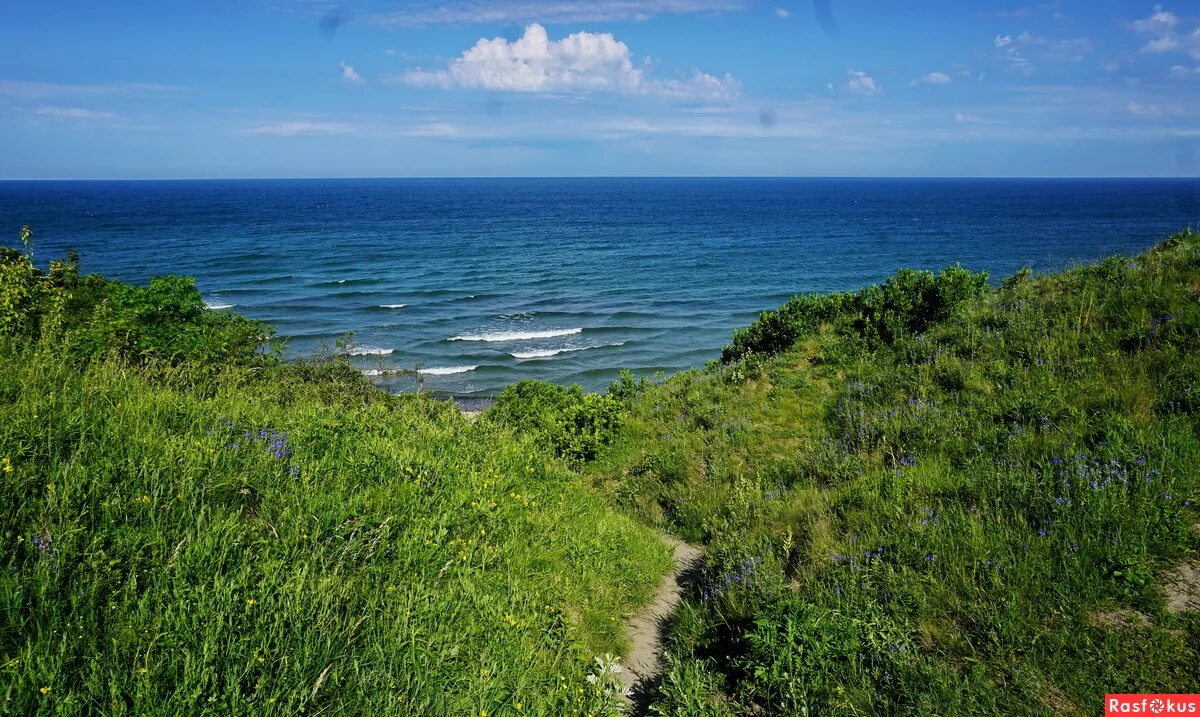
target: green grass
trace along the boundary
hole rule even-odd
[[[64,294],[35,272],[24,273],[43,303],[25,307],[22,329],[0,339],[0,714],[346,714],[543,715],[612,713],[612,699],[586,678],[598,668],[593,658],[624,650],[623,619],[654,591],[671,558],[654,531],[613,509],[561,461],[494,422],[468,422],[451,403],[422,396],[396,397],[375,388],[344,362],[281,364],[221,332],[232,320],[191,311],[198,296],[186,281],[175,296],[152,296],[134,313],[176,317],[129,333],[114,325],[138,291],[85,278],[104,292],[53,321],[54,298]],[[184,359],[196,343],[227,358]],[[84,336],[113,336],[107,347],[76,340]],[[73,284],[67,301],[88,293]]]
[[[799,297],[736,333],[721,362],[654,385],[625,377],[604,396],[533,382],[515,384],[476,422],[428,395],[390,396],[336,357],[286,364],[260,348],[270,333],[258,323],[204,309],[190,281],[167,277],[141,288],[84,276],[70,260],[39,272],[20,250],[0,250],[0,714],[267,714],[596,715],[616,712],[601,656],[624,651],[623,620],[650,597],[671,560],[655,531],[667,530],[708,547],[699,575],[669,626],[666,668],[651,708],[660,715],[841,714],[1095,714],[1106,692],[1200,692],[1200,616],[1166,610],[1167,574],[1200,550],[1200,235],[1185,231],[1145,254],[1039,277],[1022,272],[996,288],[957,266],[937,274],[907,271],[863,292]]]
[[[1024,274],[889,337],[874,328],[864,307],[881,292],[839,296],[833,309],[808,296],[738,333],[725,364],[677,376],[633,398],[625,426],[605,455],[585,469],[593,482],[642,519],[709,546],[702,577],[671,628],[670,669],[654,709],[663,714],[967,714],[1093,714],[1111,692],[1194,692],[1200,689],[1200,618],[1164,610],[1163,571],[1195,557],[1200,477],[1200,235],[1186,232],[1147,254],[1033,279]]]

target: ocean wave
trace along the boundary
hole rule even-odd
[[[352,347],[347,353],[354,356],[369,355],[388,355],[393,353],[395,349],[387,348],[382,348],[368,345]]]
[[[539,359],[552,357],[563,353],[576,352],[599,348],[623,346],[626,342],[622,341],[617,343],[612,343],[578,347],[571,347],[556,349],[533,350],[525,352],[514,352],[510,353],[511,357],[521,360]]]
[[[397,309],[404,308],[407,304],[388,304],[380,305],[379,308],[388,309]]]
[[[222,303],[206,300],[204,301],[205,305],[208,310],[224,310],[232,308],[236,306],[236,304],[230,303]]]
[[[452,337],[450,341],[468,341],[501,342],[527,340],[558,337],[578,334],[582,333],[583,328],[578,327],[567,329],[557,329],[537,331],[513,331],[463,335]]]
[[[448,375],[470,372],[478,368],[477,364],[472,366],[433,367],[421,369],[418,369],[418,373],[437,376]]]

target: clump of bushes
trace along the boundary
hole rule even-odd
[[[764,312],[749,326],[735,331],[732,343],[723,349],[722,362],[730,363],[758,354],[775,354],[788,349],[802,336],[814,334],[823,324],[833,323],[843,330],[859,334],[871,344],[891,345],[899,338],[926,330],[932,324],[947,317],[960,304],[983,295],[988,291],[988,274],[951,266],[936,274],[923,270],[902,269],[881,285],[873,285],[858,292],[844,292],[824,295],[810,294],[795,296],[778,309]]]
[[[576,463],[594,459],[602,448],[612,442],[620,429],[624,412],[623,403],[618,398],[603,394],[585,393],[578,384],[568,388],[536,380],[523,380],[506,388],[486,414],[488,420],[504,425],[517,432],[530,435],[561,457]]]
[[[63,261],[51,261],[45,273],[35,266],[32,256],[32,231],[26,226],[21,229],[22,249],[0,247],[0,334],[35,342],[53,342],[68,358],[85,361],[109,353],[132,363],[191,361],[209,365],[247,362],[263,358],[259,350],[270,338],[273,330],[265,324],[232,313],[208,311],[192,277],[162,276],[153,278],[146,287],[107,280],[97,275],[80,275],[78,256],[71,252]]]

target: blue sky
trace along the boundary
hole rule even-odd
[[[0,176],[7,178],[86,178],[657,175],[929,176],[1195,176],[1200,170],[1200,1],[1154,3],[1061,0],[1057,2],[899,2],[874,0],[459,0],[448,2],[257,0],[195,2],[58,0],[52,3],[17,0],[6,7],[6,47],[0,73]]]

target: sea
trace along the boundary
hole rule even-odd
[[[518,380],[532,378],[602,390],[625,368],[640,376],[662,377],[715,360],[735,329],[798,293],[851,290],[884,280],[901,267],[936,270],[957,263],[1000,279],[1026,266],[1045,273],[1118,253],[1136,254],[1183,227],[1200,225],[1200,179],[1005,179],[524,178],[520,179],[411,179],[124,181],[0,181],[0,243],[16,245],[22,223],[35,230],[35,260],[42,265],[72,248],[80,253],[84,270],[139,284],[158,274],[193,275],[211,311],[234,311],[273,324],[289,358],[344,351],[359,369],[393,391],[427,390],[446,396],[487,397]]]

